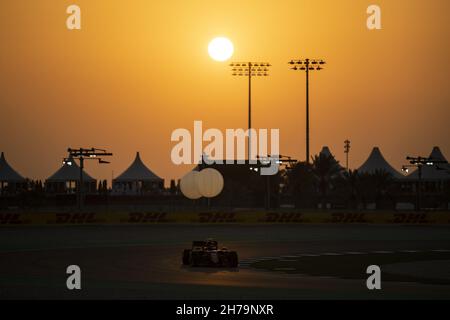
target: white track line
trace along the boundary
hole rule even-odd
[[[299,253],[300,254],[282,256],[276,257],[271,257],[251,258],[242,260],[239,265],[243,267],[249,267],[253,263],[272,260],[276,260],[280,262],[296,262],[299,258],[304,257],[334,256],[353,255],[378,254],[383,254],[406,253],[413,253],[424,252],[421,250],[402,250],[396,251],[380,250],[375,251],[365,252],[352,251],[337,253],[333,252],[329,252],[317,254]],[[429,250],[429,252],[450,252],[450,249],[436,249],[434,250]]]
[[[276,261],[283,262],[295,262],[299,260],[289,259],[279,259]]]

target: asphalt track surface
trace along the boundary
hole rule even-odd
[[[96,226],[0,228],[0,299],[450,299],[450,226],[333,225],[194,225],[159,225],[142,226]],[[190,268],[181,266],[181,251],[190,246],[191,240],[201,240],[212,236],[227,248],[238,251],[241,262],[241,267],[234,269]],[[284,261],[288,259],[297,259],[304,273],[286,272],[290,268],[273,271],[254,267],[264,261]],[[365,272],[368,263],[380,265],[382,272],[382,290],[367,290]],[[70,291],[66,287],[66,267],[73,264],[80,265],[82,272],[82,289]],[[352,269],[345,268],[351,261]]]

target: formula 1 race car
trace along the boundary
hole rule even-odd
[[[230,251],[224,247],[218,250],[218,242],[212,239],[208,239],[205,241],[193,241],[191,249],[185,249],[183,252],[182,261],[183,265],[186,265],[196,267],[223,267],[236,268],[238,265],[238,256],[236,251]]]

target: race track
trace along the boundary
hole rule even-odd
[[[160,224],[144,226],[95,226],[0,228],[0,299],[26,298],[37,299],[224,299],[419,299],[450,299],[450,226],[328,225],[233,225],[229,224],[213,225],[171,225]],[[191,240],[201,240],[209,237],[217,239],[221,245],[238,251],[242,266],[236,269],[189,268],[181,266],[181,251],[190,246]],[[380,265],[382,272],[382,290],[372,291],[367,289],[365,272],[369,263]],[[82,272],[82,290],[69,291],[66,287],[66,267],[73,264],[80,265]],[[303,273],[292,272],[293,267],[271,271],[263,264],[280,263],[297,263]]]

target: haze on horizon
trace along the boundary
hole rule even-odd
[[[235,51],[232,60],[263,60],[272,64],[269,77],[253,81],[253,128],[280,128],[280,152],[304,161],[305,117],[305,74],[290,71],[286,62],[293,58],[324,58],[327,62],[324,70],[312,74],[310,85],[311,120],[311,154],[317,154],[323,145],[327,145],[341,163],[345,163],[343,149],[344,139],[351,139],[350,168],[357,168],[366,160],[373,146],[379,146],[387,160],[399,170],[406,155],[429,155],[433,146],[438,145],[446,157],[450,159],[450,92],[448,85],[450,70],[450,28],[448,24],[449,0],[417,0],[375,1],[382,9],[382,30],[369,31],[366,27],[366,8],[373,3],[369,0],[239,1],[108,1],[104,0],[42,1],[6,0],[0,3],[0,151],[4,151],[9,162],[25,177],[44,180],[58,169],[68,147],[104,147],[115,154],[110,165],[86,164],[86,171],[99,179],[110,179],[113,170],[115,177],[126,169],[139,150],[144,162],[167,183],[182,176],[191,166],[176,166],[170,161],[171,133],[176,128],[192,129],[194,120],[202,120],[205,128],[247,128],[247,84],[245,79],[232,77],[227,62],[217,62],[208,57],[207,44],[215,36],[226,36],[233,42]],[[78,4],[82,11],[82,31],[68,31],[65,25],[67,6]]]

